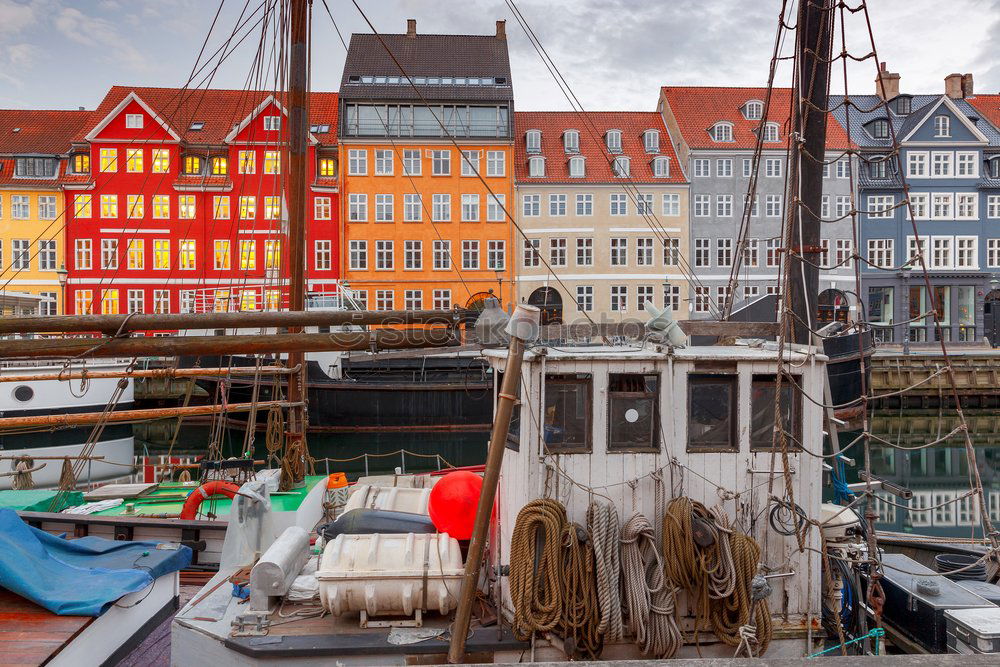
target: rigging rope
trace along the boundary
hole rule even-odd
[[[653,526],[641,513],[634,513],[622,529],[621,543],[622,577],[625,602],[627,606],[629,627],[636,639],[636,643],[643,653],[660,658],[673,657],[684,641],[675,619],[675,585],[664,577],[664,564],[657,549]]]

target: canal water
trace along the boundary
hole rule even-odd
[[[871,450],[873,474],[913,491],[910,502],[880,491],[876,507],[879,529],[947,537],[968,537],[980,534],[978,508],[970,496],[951,503],[970,489],[970,478],[963,436],[959,433],[930,448],[907,450],[941,438],[953,430],[958,423],[953,409],[927,411],[878,409],[871,416],[872,434],[896,445],[891,446],[872,441]],[[364,474],[390,473],[398,467],[407,472],[427,472],[441,467],[474,465],[484,463],[489,434],[486,430],[459,432],[407,432],[310,434],[310,453],[318,460],[316,472],[345,472],[352,479]],[[992,520],[1000,526],[1000,412],[965,411]],[[204,454],[210,435],[209,426],[184,425],[176,442],[174,454]],[[146,432],[136,429],[136,454],[165,454],[173,425],[162,421],[160,430]],[[229,429],[223,434],[222,449],[225,456],[239,456],[244,442],[243,430]],[[847,482],[858,482],[857,472],[863,467],[863,445],[859,442],[847,453],[858,465],[846,468]],[[254,457],[265,460],[264,433],[257,433]],[[861,430],[840,431],[841,448],[848,445]],[[827,485],[825,499],[832,499],[832,489]]]

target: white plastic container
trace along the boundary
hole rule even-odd
[[[345,506],[344,511],[362,508],[407,512],[427,515],[431,489],[395,487],[384,487],[368,485],[356,485]]]
[[[326,546],[316,575],[322,604],[331,614],[339,616],[353,612],[361,612],[362,625],[375,625],[366,619],[376,616],[409,617],[413,621],[392,623],[396,625],[420,625],[423,611],[437,611],[445,615],[457,605],[464,568],[458,541],[446,534],[409,534],[340,535]]]

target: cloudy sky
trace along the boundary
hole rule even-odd
[[[517,0],[517,5],[587,110],[653,109],[659,85],[765,85],[781,0]],[[94,107],[112,84],[179,86],[187,81],[221,0],[0,0],[0,107],[57,108]],[[973,72],[978,92],[1000,91],[1000,69],[990,39],[1000,38],[1000,0],[869,0],[879,56],[902,75],[902,87],[909,92],[943,92],[943,77],[950,72]],[[404,32],[406,18],[417,18],[419,31],[442,33],[493,33],[495,19],[507,19],[517,107],[521,109],[554,110],[569,107],[503,0],[358,0],[380,32]],[[345,52],[320,1],[314,0],[313,88],[319,90],[337,90]],[[212,80],[212,86],[243,88],[260,35],[258,29],[224,62]],[[241,11],[278,0],[224,0],[206,52],[213,53],[236,27]],[[326,0],[343,34],[370,31],[350,0]],[[862,16],[848,17],[848,45],[860,56],[871,51]],[[851,91],[873,92],[874,64],[870,60],[850,66]],[[842,80],[838,64],[834,80]]]

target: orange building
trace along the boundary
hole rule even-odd
[[[514,210],[512,129],[513,99],[504,23],[498,21],[496,35],[417,35],[415,21],[410,20],[405,35],[382,35],[385,47],[374,34],[352,34],[341,86],[339,131],[341,180],[342,274],[357,299],[376,310],[445,308],[470,305],[493,292],[506,306],[513,298],[514,229],[507,212]]]

